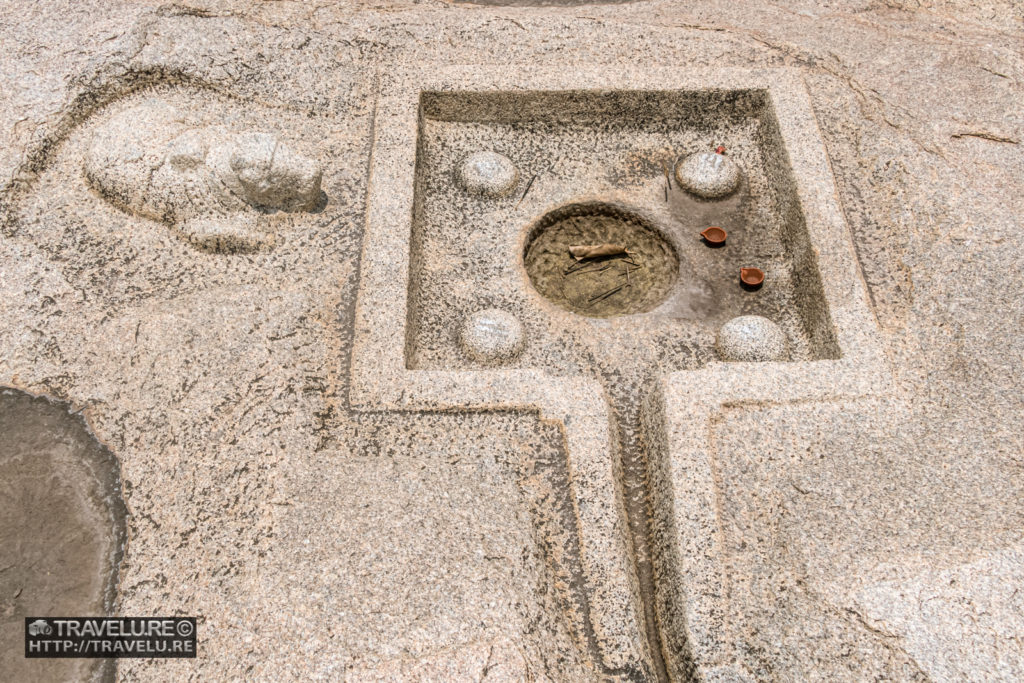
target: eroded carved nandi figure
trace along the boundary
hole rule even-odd
[[[196,125],[185,120],[175,109],[166,104],[150,102],[122,111],[96,128],[84,160],[84,173],[94,188],[110,201],[130,211],[170,224],[180,235],[199,248],[221,251],[249,251],[272,245],[274,240],[263,216],[276,210],[291,212],[314,210],[321,201],[321,168],[317,162],[288,148],[273,134],[258,132],[233,132],[221,125]]]

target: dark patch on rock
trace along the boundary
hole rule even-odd
[[[6,388],[0,391],[0,536],[4,540],[0,569],[0,667],[6,680],[60,681],[69,680],[113,680],[115,660],[61,659],[24,659],[24,617],[94,615],[112,613],[116,600],[118,567],[125,542],[125,507],[121,497],[119,466],[113,454],[92,435],[83,419],[58,402]]]

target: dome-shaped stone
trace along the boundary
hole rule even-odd
[[[522,324],[516,316],[506,311],[498,309],[485,309],[470,315],[464,323],[460,335],[460,340],[465,353],[475,360],[486,363],[498,363],[513,359],[522,349],[524,342],[524,332]]]
[[[765,317],[753,315],[735,317],[720,328],[717,339],[717,349],[720,359],[728,361],[737,361],[756,362],[785,360],[788,355],[788,346],[785,334],[777,324]]]
[[[702,198],[715,199],[727,196],[736,190],[740,182],[741,172],[738,165],[723,154],[712,152],[691,154],[678,163],[675,170],[676,179],[681,187]]]
[[[492,151],[475,152],[464,159],[458,170],[458,181],[467,192],[492,197],[502,196],[510,191],[516,184],[518,177],[518,171],[510,159],[503,155]]]

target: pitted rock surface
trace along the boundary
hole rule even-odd
[[[508,157],[493,151],[483,151],[470,154],[461,164],[458,171],[458,179],[463,188],[468,192],[489,197],[499,197],[508,193],[515,185],[518,179],[518,172],[515,166]]]
[[[267,211],[311,211],[320,199],[321,170],[317,162],[293,151],[274,134],[253,131],[235,132],[218,123],[203,123],[158,100],[151,100],[113,116],[95,129],[83,162],[85,175],[94,188],[111,202],[131,212],[171,224],[193,245],[216,251],[252,250],[273,244],[273,237],[262,224],[260,214]]]
[[[567,539],[557,549],[571,549],[574,513],[592,502],[567,498],[564,436],[546,414],[359,412],[348,404],[360,272],[402,254],[362,252],[368,171],[386,109],[375,109],[377,83],[402,82],[405,67],[450,63],[452,53],[483,78],[501,78],[512,65],[564,71],[577,65],[630,66],[637,89],[646,88],[647,65],[689,70],[788,68],[804,82],[857,262],[851,276],[864,281],[899,395],[866,399],[731,405],[714,414],[714,485],[694,492],[719,502],[729,571],[698,587],[729,598],[717,620],[694,620],[737,646],[721,660],[755,680],[1020,680],[1021,324],[1024,129],[1015,114],[1024,95],[1023,39],[1016,3],[958,1],[649,1],[629,5],[495,8],[444,1],[321,3],[12,0],[0,8],[0,384],[61,396],[85,417],[122,466],[130,538],[120,576],[117,614],[161,614],[170,599],[181,613],[200,614],[203,648],[219,655],[171,662],[127,658],[117,668],[126,680],[337,678],[351,667],[388,673],[472,662],[459,671],[500,674],[522,668],[538,680],[589,681],[595,678],[550,585],[579,583],[577,574],[546,575],[545,548],[556,531]],[[118,107],[152,88],[185,90],[183,114],[226,92],[239,99],[232,114],[195,124],[267,132],[323,166],[327,206],[319,213],[268,216],[251,207],[212,216],[244,217],[251,210],[285,236],[274,248],[240,258],[191,249],[178,225],[115,208],[82,178],[83,149],[107,106]],[[688,151],[708,149],[708,135],[615,148],[596,126],[587,141],[596,155],[622,159],[617,177],[594,173],[592,187],[651,184],[651,195],[668,206],[677,189],[673,166]],[[463,126],[468,143],[447,159],[436,181],[452,189],[453,211],[472,206],[508,211],[537,174],[525,203],[549,191],[568,170],[552,146],[530,143],[510,148],[521,180],[505,201],[479,201],[455,182],[460,160],[475,150],[498,149],[477,127]],[[791,339],[791,361],[813,360],[796,326],[756,303],[774,292],[742,293],[748,309],[729,310],[694,345],[694,368],[713,360],[715,329],[734,314],[759,313],[778,321]],[[436,272],[477,273],[476,254],[505,253],[519,267],[518,253],[472,232],[440,245]],[[579,369],[557,337],[529,316],[530,342],[511,366]],[[487,274],[450,295],[467,313],[506,302],[515,279]],[[744,179],[733,196],[710,202],[676,192],[704,212],[775,187],[724,137]],[[634,377],[619,363],[639,335],[633,318],[601,366],[627,389],[655,387],[660,377]],[[410,368],[466,368],[451,315],[444,340],[451,348],[424,343]],[[168,151],[168,164],[198,175],[211,148],[203,135],[181,135]],[[2,591],[18,652],[27,592]],[[646,460],[654,470],[691,464],[673,450]],[[750,246],[735,229],[717,259]],[[27,553],[4,576],[33,569]],[[543,214],[546,207],[509,224],[510,232]],[[591,335],[567,339],[604,352]],[[690,536],[700,553],[712,534]]]
[[[712,152],[690,154],[677,165],[675,174],[678,182],[683,188],[700,197],[708,199],[720,199],[736,191],[741,179],[741,172],[737,163],[723,154]]]
[[[752,362],[761,361],[775,361],[784,360],[787,355],[787,340],[785,334],[775,322],[761,316],[747,315],[734,318],[723,325],[719,331],[716,344],[718,353],[723,360]]]
[[[524,332],[522,324],[516,316],[506,311],[498,309],[487,309],[477,312],[468,317],[461,330],[460,339],[465,351],[471,358],[484,363],[495,363],[512,359],[521,351],[524,343]]]

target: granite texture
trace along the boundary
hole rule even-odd
[[[518,171],[512,162],[506,156],[493,152],[474,152],[466,157],[458,168],[457,177],[459,183],[466,192],[492,197],[498,197],[508,193],[515,186],[518,179]]]
[[[81,416],[73,414],[65,405],[9,389],[0,390],[0,466],[0,536],[4,541],[4,557],[0,570],[0,668],[6,680],[72,680],[95,681],[108,679],[113,672],[113,661],[89,659],[28,659],[24,657],[25,616],[102,613],[113,608],[116,598],[118,568],[125,541],[125,508],[120,496],[120,475],[117,460],[89,431]]]
[[[225,116],[221,111],[211,116],[215,122],[205,122],[191,109],[187,114],[159,98],[150,96],[135,106],[120,110],[95,127],[83,158],[83,171],[94,189],[110,201],[135,214],[168,222],[193,245],[215,251],[253,250],[273,245],[273,235],[260,226],[262,214],[278,211],[311,211],[320,199],[321,170],[315,161],[295,152],[270,133],[251,131],[232,132],[219,125]]]
[[[702,152],[691,154],[682,159],[675,167],[675,177],[679,184],[688,191],[704,199],[720,199],[734,192],[739,186],[741,179],[741,171],[739,165],[730,158],[722,154],[714,152]]]
[[[732,641],[720,619],[725,607],[714,583],[725,559],[713,538],[719,519],[703,502],[716,494],[713,478],[692,473],[712,466],[703,440],[692,425],[729,400],[787,400],[809,387],[820,397],[886,391],[889,375],[841,212],[835,202],[831,176],[804,87],[797,72],[782,69],[689,71],[684,78],[670,69],[645,69],[642,84],[633,70],[580,67],[493,75],[462,67],[390,73],[381,81],[360,289],[352,363],[353,401],[363,409],[397,407],[425,409],[530,408],[565,425],[572,493],[579,510],[580,572],[585,582],[586,620],[600,655],[593,664],[607,676],[687,678],[727,662]],[[600,132],[615,131],[614,145],[636,139],[637,131],[614,123],[624,119],[650,137],[646,120],[699,129],[708,118],[730,121],[736,131],[729,147],[765,167],[765,175],[750,173],[748,204],[772,207],[733,242],[772,235],[782,252],[776,268],[798,284],[783,301],[805,350],[819,339],[818,355],[840,355],[838,360],[816,360],[814,352],[793,354],[792,363],[767,363],[758,368],[728,367],[701,358],[701,346],[683,324],[687,316],[672,300],[646,314],[597,323],[531,295],[515,254],[523,254],[536,231],[530,216],[550,214],[553,205],[587,206],[586,197],[606,196],[645,215],[647,224],[671,227],[676,221],[666,179],[653,164],[626,183],[615,174],[617,157],[596,160],[587,128],[559,144],[556,166],[537,173],[514,206],[499,213],[486,206],[468,219],[487,245],[473,260],[476,272],[505,272],[503,297],[521,316],[558,335],[553,342],[537,338],[512,371],[425,369],[417,344],[431,349],[444,334],[446,316],[438,316],[438,296],[455,305],[448,288],[469,279],[462,269],[434,266],[440,247],[451,240],[430,240],[434,232],[459,223],[445,184],[432,181],[431,166],[446,167],[444,152],[424,152],[432,125],[496,123],[513,135],[523,129],[544,140],[535,130],[592,120]],[[636,440],[641,407],[666,417]],[[676,362],[665,352],[652,364],[642,353],[662,349],[661,339],[683,357]],[[697,245],[692,263],[721,260],[721,252]],[[824,373],[849,377],[849,385],[838,391],[820,383]],[[620,91],[621,95],[586,98],[572,92],[581,82],[598,92]],[[685,250],[685,231],[662,227],[677,252]],[[536,96],[490,95],[493,89],[544,93]],[[468,135],[457,128],[447,147],[457,150]],[[645,401],[645,385],[668,384]],[[692,92],[705,92],[719,105],[717,111]],[[623,353],[621,340],[628,336],[637,353]],[[655,470],[659,458],[667,461],[667,476]],[[772,386],[783,378],[789,393]],[[596,426],[613,419],[616,430]],[[445,200],[431,202],[434,187]],[[473,297],[490,293],[478,285]],[[420,92],[432,93],[424,106]],[[710,541],[693,551],[697,539]]]
[[[498,309],[484,309],[469,316],[464,322],[460,334],[460,341],[465,352],[475,360],[484,363],[498,363],[505,362],[513,358],[521,351],[525,341],[522,324],[514,314]]]
[[[705,2],[502,7],[440,2],[311,4],[208,1],[179,4],[7,3],[0,11],[3,38],[0,167],[0,383],[69,402],[120,463],[127,535],[112,613],[199,615],[200,658],[190,661],[122,660],[117,671],[126,680],[481,678],[592,680],[596,678],[743,680],[1013,680],[1020,677],[1021,469],[1021,287],[1024,63],[1020,8],[1012,3],[973,2],[789,4]],[[531,292],[520,259],[502,256],[494,273],[481,272],[466,256],[521,253],[528,229],[551,208],[575,200],[623,202],[663,226],[679,208],[677,252],[702,269],[678,304],[680,324],[628,315],[591,328],[535,296],[522,322],[531,342],[507,369],[486,369],[459,355],[456,332],[474,292]],[[108,122],[150,100],[188,115],[196,127],[271,134],[320,168],[322,196],[312,210],[256,212],[260,247],[237,254],[194,248],[175,217],[157,220],[97,192],[82,170],[91,142]],[[638,156],[627,153],[659,128],[551,120],[525,128],[475,102],[461,118],[420,91],[525,93],[594,87],[649,92],[728,90],[738,85],[770,93],[755,126],[736,118],[675,127]],[[433,192],[431,172],[458,190],[444,145],[459,140],[508,155],[520,170],[517,185],[494,206],[468,196],[449,210],[482,228],[476,239],[423,230],[449,195]],[[709,203],[664,199],[674,157],[720,143],[723,130],[746,178],[726,202],[729,244],[712,251],[699,242]],[[713,360],[714,333],[728,318],[761,314],[779,322],[791,345],[791,363],[737,364]],[[701,287],[722,268],[733,285],[738,265],[760,266],[769,277],[758,293]],[[446,296],[451,271],[463,278],[460,296]]]
[[[774,322],[761,316],[740,316],[725,323],[719,330],[716,342],[716,349],[721,360],[755,362],[786,360],[787,350],[786,336]]]

